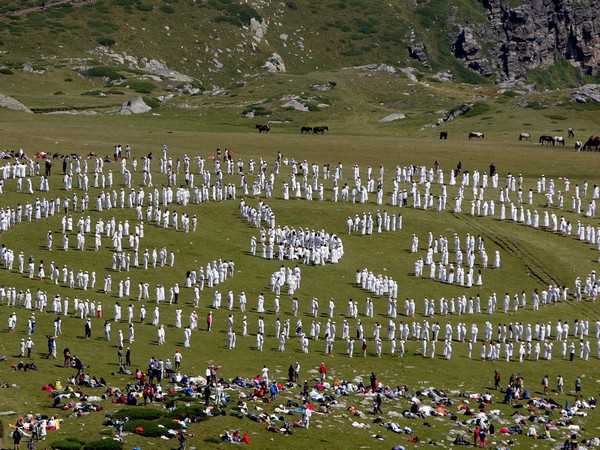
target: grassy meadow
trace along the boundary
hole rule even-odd
[[[290,319],[292,330],[300,317],[308,331],[311,321],[321,322],[321,339],[310,342],[308,355],[300,351],[300,344],[293,337],[286,343],[286,350],[278,353],[270,275],[283,264],[249,255],[251,237],[260,235],[240,214],[239,175],[224,174],[225,182],[237,185],[237,200],[169,206],[169,210],[198,216],[198,230],[193,234],[145,223],[145,238],[140,241],[140,256],[145,248],[164,247],[175,253],[175,265],[146,270],[132,268],[130,272],[111,272],[112,240],[103,237],[100,252],[93,251],[93,235],[86,236],[86,251],[76,251],[76,234],[70,235],[70,251],[62,251],[61,215],[17,224],[0,236],[0,243],[48,264],[97,272],[96,289],[85,291],[0,269],[0,284],[103,303],[104,319],[93,318],[92,340],[84,340],[84,322],[72,314],[63,318],[63,335],[57,337],[59,360],[46,359],[46,335],[53,333],[54,314],[38,312],[32,359],[39,367],[37,372],[15,372],[10,366],[19,362],[20,338],[27,338],[28,310],[17,309],[17,331],[9,335],[5,324],[11,309],[0,307],[0,354],[9,356],[0,364],[0,381],[19,386],[3,389],[0,412],[14,411],[4,417],[5,448],[12,444],[8,424],[30,412],[56,416],[65,421],[40,447],[74,436],[84,441],[113,438],[115,428],[103,425],[105,412],[114,412],[124,407],[102,400],[104,410],[80,417],[54,408],[47,392],[39,390],[45,384],[61,380],[64,386],[75,370],[62,368],[61,350],[67,345],[86,365],[86,372],[122,389],[133,379],[118,373],[116,337],[122,329],[126,345],[132,352],[132,369],[146,370],[150,357],[172,359],[176,349],[183,354],[182,373],[203,376],[208,364],[218,364],[220,377],[253,377],[267,364],[274,378],[285,382],[289,366],[297,361],[301,366],[301,379],[310,381],[319,375],[315,371],[323,360],[329,365],[328,381],[361,378],[367,383],[371,371],[387,386],[407,385],[410,393],[431,386],[451,393],[454,414],[460,402],[459,392],[480,393],[492,388],[494,370],[500,370],[504,386],[512,373],[520,372],[533,396],[540,395],[540,380],[547,373],[554,389],[554,380],[561,373],[565,378],[565,394],[551,394],[559,403],[572,402],[575,378],[582,375],[584,396],[598,396],[598,362],[594,338],[589,362],[560,358],[560,345],[555,342],[552,360],[482,362],[479,357],[484,324],[590,321],[590,338],[594,337],[599,306],[593,302],[572,300],[542,307],[536,312],[531,309],[531,291],[547,289],[549,284],[569,286],[570,290],[577,275],[583,278],[597,267],[598,249],[573,237],[498,219],[501,206],[497,203],[495,217],[469,216],[472,186],[466,187],[462,213],[452,213],[458,186],[448,186],[448,210],[442,212],[390,205],[396,166],[428,166],[438,160],[446,181],[460,160],[463,170],[484,172],[494,162],[503,187],[508,173],[523,176],[524,200],[531,187],[535,192],[533,206],[524,206],[540,213],[540,220],[545,210],[546,197],[536,192],[536,182],[543,175],[564,193],[564,177],[572,182],[563,207],[548,210],[573,223],[597,225],[597,220],[571,212],[571,196],[575,186],[589,183],[587,197],[581,200],[584,214],[598,176],[598,152],[575,153],[572,139],[565,146],[541,147],[536,141],[540,134],[566,135],[568,126],[574,128],[578,140],[598,133],[596,111],[592,105],[585,108],[566,105],[560,92],[553,100],[534,99],[540,107],[517,108],[510,97],[487,91],[488,100],[473,113],[437,128],[419,131],[420,127],[434,121],[441,104],[460,103],[478,93],[458,87],[443,98],[423,96],[423,104],[403,105],[409,119],[384,125],[376,121],[398,105],[397,91],[383,93],[379,102],[349,81],[329,95],[335,96],[334,108],[305,117],[298,111],[278,111],[292,120],[288,123],[271,123],[271,134],[257,134],[254,123],[267,123],[260,119],[241,119],[240,107],[250,103],[256,92],[240,91],[237,98],[227,98],[222,105],[199,104],[199,109],[160,108],[160,116],[152,113],[136,117],[30,115],[0,110],[0,127],[5,149],[23,148],[31,157],[36,151],[112,155],[115,144],[131,144],[133,157],[140,158],[152,150],[153,183],[160,190],[166,184],[166,175],[158,173],[158,159],[163,143],[174,160],[190,155],[196,185],[202,185],[194,157],[203,155],[208,170],[217,147],[232,149],[234,160],[267,160],[269,174],[279,150],[285,159],[344,167],[342,184],[353,186],[352,167],[357,164],[364,181],[368,165],[377,179],[380,165],[385,167],[383,205],[376,205],[374,192],[366,204],[332,201],[332,179],[324,181],[325,201],[283,200],[281,184],[290,180],[291,166],[283,166],[276,178],[273,198],[244,198],[249,205],[257,206],[260,200],[272,208],[278,225],[334,232],[343,239],[344,255],[338,263],[321,267],[299,265],[302,271],[301,287],[296,293],[300,303],[299,317],[291,315],[291,300],[282,289],[280,320]],[[412,428],[422,443],[409,443],[407,434],[395,434],[373,422],[370,399],[355,394],[337,399],[345,406],[332,408],[332,415],[313,415],[310,430],[295,429],[292,437],[264,431],[265,424],[237,418],[230,408],[238,402],[235,389],[226,415],[190,425],[190,448],[225,448],[218,438],[225,430],[249,431],[252,448],[389,448],[403,444],[406,448],[426,448],[434,441],[448,449],[457,432],[470,434],[473,427],[447,418],[407,419],[390,416],[390,412],[400,413],[411,406],[407,399],[383,401],[384,418]],[[420,341],[407,340],[405,358],[389,354],[387,300],[355,286],[355,270],[365,268],[398,281],[398,323],[423,322],[423,299],[480,295],[484,308],[490,295],[496,293],[500,308],[492,315],[482,314],[428,318],[432,322],[479,325],[479,341],[468,359],[467,343],[455,342],[451,361],[442,357],[443,341],[437,344],[437,358],[423,358]],[[144,303],[150,319],[155,306],[152,285],[184,286],[186,272],[220,259],[235,261],[235,275],[214,288],[205,287],[198,310],[200,331],[194,331],[190,348],[183,348],[183,330],[174,328],[174,305],[160,304],[161,322],[166,328],[166,345],[158,347],[156,327],[139,323],[138,282],[149,282],[152,299]],[[483,269],[483,286],[466,288],[431,280],[426,266],[423,279],[413,276],[415,259],[425,257],[428,232],[449,237],[460,235],[462,249],[467,233],[484,237],[491,264],[495,250],[501,251],[501,269]],[[360,233],[345,234],[346,217],[379,211],[403,215],[403,230],[361,237]],[[17,192],[14,178],[5,181],[0,205],[14,207],[36,199],[72,196],[63,189],[61,164],[56,160],[50,178],[50,193],[39,192],[34,178],[35,195]],[[354,336],[356,319],[346,318],[346,306],[349,298],[357,301],[368,342],[367,358],[361,357],[358,343],[352,360],[345,355],[345,345],[340,339],[342,320],[347,319]],[[565,439],[566,428],[551,432],[555,440],[533,440],[525,435],[490,436],[490,445],[506,445],[512,438],[520,448],[553,448]],[[137,224],[135,209],[95,210],[99,188],[90,188],[90,214],[93,224],[100,218]],[[334,297],[337,337],[331,359],[324,354],[323,328],[328,319],[328,298]],[[177,448],[178,442],[124,433],[125,448]],[[258,294],[265,292],[266,345],[262,353],[255,349]],[[500,310],[504,294],[527,293],[528,307],[506,314]],[[592,410],[588,416],[573,421],[582,427],[580,439],[598,436],[599,416]],[[510,405],[499,404],[502,394],[494,392],[494,404],[489,409],[500,409],[496,429],[512,425]],[[105,319],[113,319],[113,305],[119,301],[123,307],[123,321],[112,324],[112,341],[105,341],[101,330]],[[127,344],[126,305],[132,303],[135,308],[135,343]],[[248,404],[270,411],[288,398],[300,403],[299,386],[283,393],[275,404]],[[192,291],[182,287],[180,296],[184,327],[192,310]],[[324,135],[299,135],[300,125],[328,124],[330,132]],[[227,315],[234,314],[237,346],[227,350]],[[383,356],[376,357],[372,325],[382,323]],[[131,298],[116,298],[118,280],[131,277]],[[124,181],[117,164],[104,164],[114,175],[114,189],[120,191]],[[113,274],[113,295],[101,293],[103,275]],[[404,299],[413,298],[417,304],[414,318],[404,316]],[[223,293],[223,307],[215,311],[210,306],[216,288]],[[365,316],[365,298],[372,297],[375,305],[375,317]],[[310,299],[319,298],[319,318],[310,317]],[[236,296],[235,307],[231,312],[226,307],[226,295],[231,290]],[[243,290],[249,299],[245,314],[236,299]],[[469,131],[485,132],[485,140],[468,141]],[[213,332],[205,332],[205,316],[213,311]],[[54,250],[46,249],[46,232],[54,231]],[[141,188],[141,163],[133,177],[133,187]],[[242,316],[248,317],[249,337],[241,335]],[[419,253],[410,252],[413,233],[419,237]],[[533,142],[517,141],[519,131],[530,132]],[[346,410],[350,405],[366,413],[364,417],[352,416]],[[488,188],[484,199],[498,201],[498,191]],[[448,140],[438,140],[440,128],[449,132]],[[246,175],[250,193],[256,176]],[[432,184],[433,195],[440,195],[440,184]],[[269,89],[279,86],[275,79],[267,80]],[[350,94],[353,105],[339,104]],[[104,391],[83,389],[92,395],[100,395]],[[71,213],[75,221],[83,214],[79,211]],[[297,263],[284,261],[284,267],[294,267]],[[183,185],[183,174],[178,175],[177,185]],[[535,407],[531,415],[544,415]],[[371,428],[352,426],[353,421]],[[94,160],[89,161],[90,180]],[[161,409],[161,403],[146,408]]]

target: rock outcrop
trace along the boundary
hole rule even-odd
[[[378,121],[380,123],[385,123],[400,120],[402,120],[406,118],[405,114],[401,113],[393,113],[395,114],[390,114],[387,116],[383,118]]]
[[[0,107],[22,112],[29,113],[34,113],[30,109],[18,101],[11,97],[0,93]]]
[[[267,60],[263,67],[267,72],[272,73],[285,73],[286,69],[285,65],[281,56],[274,52]]]
[[[410,57],[418,61],[425,67],[429,67],[428,57],[426,53],[424,43],[418,42],[408,46],[408,50]]]
[[[600,85],[594,84],[589,84],[580,87],[573,95],[573,100],[579,103],[586,103],[590,100],[600,104]]]
[[[487,77],[492,76],[492,71],[487,62],[482,55],[481,46],[475,38],[471,29],[469,28],[462,28],[457,38],[452,47],[455,57],[459,59],[465,60],[467,66],[477,72]]]
[[[116,115],[123,115],[140,114],[148,112],[153,108],[146,104],[141,96],[136,96],[126,102],[117,110]]]

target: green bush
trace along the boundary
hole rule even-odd
[[[133,80],[128,82],[128,84],[129,88],[134,90],[135,92],[144,94],[148,94],[152,93],[156,88],[156,85],[150,82],[145,81],[141,81]]]
[[[10,75],[14,73],[12,69],[5,67],[0,69],[0,73],[6,75]]]
[[[116,6],[129,6],[135,4],[137,0],[112,0],[112,3]]]
[[[138,3],[136,6],[137,9],[141,11],[148,12],[153,10],[154,6],[150,4],[142,3]]]
[[[309,111],[314,112],[320,111],[320,109],[317,104],[316,104],[312,102],[308,102],[307,104],[306,102],[306,107],[307,107]]]
[[[116,43],[117,42],[113,39],[109,37],[98,37],[96,40],[99,44],[106,47],[110,47],[115,45]]]
[[[112,68],[107,66],[96,66],[87,70],[84,74],[90,77],[106,77],[112,80],[118,80],[122,78],[118,72]]]
[[[57,441],[51,444],[50,448],[54,450],[80,450],[84,443],[74,438],[68,438],[68,439]]]
[[[143,99],[146,104],[152,108],[156,108],[160,107],[160,103],[157,99],[150,97],[144,96]]]
[[[98,440],[90,442],[85,445],[84,450],[122,450],[124,443],[110,439],[105,439],[103,440]]]
[[[176,11],[175,10],[171,5],[162,5],[159,9],[163,12],[168,14],[172,14]]]
[[[124,431],[134,433],[137,428],[142,428],[143,430],[139,435],[146,437],[160,437],[168,434],[168,427],[159,427],[159,423],[157,421],[145,420],[131,420],[125,423],[123,427]]]
[[[61,91],[57,91],[52,94],[54,95],[65,95],[65,93]]]
[[[342,55],[348,57],[353,56],[357,56],[361,54],[361,51],[357,49],[350,49],[343,52],[342,51]]]
[[[132,420],[156,420],[161,418],[165,416],[165,411],[159,410],[157,409],[143,408],[132,408],[122,409],[117,411],[112,415],[116,419],[125,419],[126,417]]]
[[[254,18],[260,21],[261,17],[256,10],[254,10],[251,6],[244,4],[237,4],[224,0],[212,0],[209,4],[222,13],[222,14],[217,15],[213,20],[218,23],[228,23],[240,27],[249,24],[251,19]]]
[[[286,3],[286,6],[290,9],[295,10],[299,9],[298,8],[297,4],[293,1],[290,1]]]

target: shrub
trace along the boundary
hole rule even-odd
[[[106,47],[110,47],[115,45],[116,43],[117,42],[113,39],[109,37],[98,37],[96,40],[99,44]]]
[[[110,439],[105,439],[103,440],[98,440],[90,442],[85,445],[84,450],[122,450],[124,443]]]
[[[286,3],[286,6],[290,9],[295,10],[299,9],[298,8],[297,4],[293,1],[290,1]]]
[[[159,410],[155,409],[143,408],[129,408],[123,409],[117,411],[113,414],[113,418],[118,419],[124,419],[127,417],[131,420],[154,420],[159,419],[164,416],[164,411]]]
[[[320,111],[320,109],[317,104],[316,104],[312,102],[307,102],[306,105],[309,111],[314,112]]]
[[[150,94],[157,87],[153,83],[145,81],[141,81],[133,80],[129,82],[128,83],[129,88],[134,90],[135,92],[145,94]]]
[[[143,420],[131,420],[125,423],[123,427],[124,431],[133,433],[136,429],[140,428],[144,430],[138,434],[145,437],[158,437],[169,434],[167,427],[159,427],[159,423],[157,421]]]
[[[10,75],[14,73],[12,69],[5,67],[0,69],[0,73],[6,75]]]
[[[169,14],[171,14],[175,12],[175,9],[170,5],[162,5],[159,9],[163,12]]]
[[[65,95],[65,93],[61,91],[57,91],[52,94],[54,95]]]
[[[156,108],[160,107],[160,103],[157,99],[150,97],[144,96],[143,99],[146,104],[152,108]]]
[[[342,51],[342,55],[347,57],[360,55],[361,51],[357,49],[350,49],[343,52]]]
[[[142,3],[138,3],[136,6],[137,9],[141,11],[148,12],[153,10],[154,6],[150,4]]]
[[[84,74],[90,77],[106,77],[112,80],[118,80],[122,78],[118,72],[112,68],[107,66],[96,66],[87,70]]]
[[[74,438],[70,438],[68,439],[54,442],[50,446],[51,449],[56,450],[80,450],[83,444],[82,442]]]

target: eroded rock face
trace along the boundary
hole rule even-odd
[[[555,63],[558,55],[589,75],[598,75],[600,62],[600,14],[597,14],[599,2],[581,2],[577,0],[529,0],[520,6],[512,8],[502,0],[480,0],[488,13],[488,18],[497,41],[496,55],[497,59],[494,63],[508,79],[522,78],[527,69],[542,68],[548,67]]]
[[[480,45],[474,36],[473,31],[468,27],[462,28],[452,47],[455,57],[459,59],[465,60],[467,66],[472,69],[487,77],[492,76],[492,71],[488,63],[482,55],[481,49]]]

